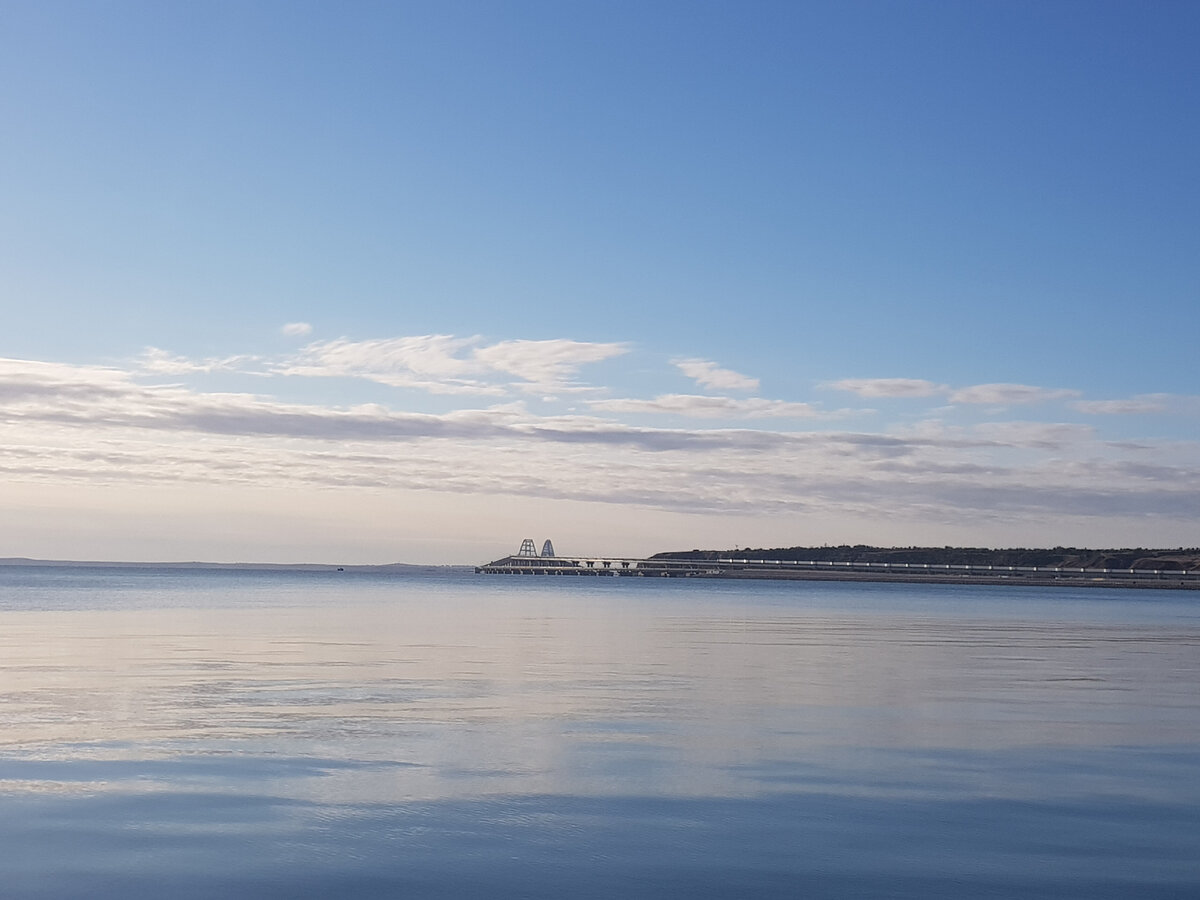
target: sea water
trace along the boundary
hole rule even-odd
[[[1179,898],[1200,896],[1200,595],[1189,592],[1067,588],[646,579],[2,567],[0,575],[0,895],[7,898],[244,897],[545,898],[654,897]]]

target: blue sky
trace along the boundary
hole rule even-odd
[[[1200,316],[1200,7],[1186,2],[472,3],[0,3],[0,389],[1,555],[70,558],[478,562],[550,536],[563,552],[640,554],[675,548],[820,543],[1180,546],[1200,543],[1200,389],[1195,358]]]

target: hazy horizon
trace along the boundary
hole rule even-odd
[[[273,560],[208,560],[197,558],[184,558],[155,560],[133,559],[79,559],[19,557],[0,557],[0,565],[92,566],[165,567],[212,567],[282,569],[386,569],[395,567],[424,569],[435,568],[470,568],[490,560],[475,560],[445,563],[414,563],[398,560],[350,564],[334,560],[299,560],[282,562]],[[606,554],[601,550],[578,554],[555,554],[559,556],[583,556],[599,558],[648,558],[658,553],[702,550],[706,551],[753,552],[760,550],[793,549],[781,546],[766,546],[759,548],[713,547],[698,548],[664,547],[627,557],[617,554]],[[935,547],[912,545],[887,547],[859,544],[823,545],[836,548],[840,546],[863,547],[874,550],[980,550],[992,552],[1052,550],[1058,547],[953,547],[946,545]],[[1092,553],[1143,551],[1153,553],[1196,552],[1199,548],[1180,545],[1175,547],[1064,547],[1070,550]],[[518,547],[501,556],[517,555]]]

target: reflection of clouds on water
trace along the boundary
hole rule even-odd
[[[67,897],[71,872],[88,874],[90,897],[129,897],[148,883],[174,897],[354,894],[358,896],[652,896],[664,882],[701,896],[741,896],[804,885],[817,895],[961,897],[964,884],[1000,895],[1096,897],[1117,880],[1170,890],[1200,883],[1188,837],[1200,823],[1200,756],[1191,740],[1200,712],[1194,690],[1200,632],[1192,606],[1178,594],[974,589],[835,584],[758,584],[481,578],[306,580],[292,576],[144,573],[115,580],[87,576],[40,609],[25,590],[0,613],[0,700],[7,716],[0,751],[0,878],[16,897]]]
[[[397,584],[391,595],[280,607],[90,609],[10,613],[4,635],[6,732],[8,753],[77,773],[72,777],[39,775],[32,763],[4,776],[43,782],[150,783],[237,778],[236,759],[280,796],[332,802],[366,802],[505,794],[553,793],[742,796],[770,788],[757,773],[787,760],[816,785],[849,784],[880,765],[933,769],[889,753],[1185,743],[1194,733],[1197,630],[1165,625],[938,617],[899,609],[834,613],[826,608],[840,588],[798,588],[794,607],[755,607],[756,585],[688,607],[683,596],[635,589],[599,593],[473,589],[438,588],[433,604],[418,582]],[[224,760],[207,774],[198,760]]]

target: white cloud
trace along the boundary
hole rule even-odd
[[[686,376],[696,381],[699,385],[715,390],[756,391],[759,387],[759,379],[747,376],[732,370],[721,368],[714,362],[701,359],[681,359],[673,361],[677,368]]]
[[[308,335],[312,332],[313,328],[311,324],[306,322],[294,322],[283,325],[281,329],[281,333],[286,336],[304,336]]]
[[[665,414],[699,418],[748,418],[789,417],[812,418],[823,414],[808,403],[779,401],[756,398],[737,399],[733,398],[695,395],[669,394],[659,396],[651,400],[632,399],[618,399],[590,401],[589,406],[595,410],[614,413]]]
[[[593,343],[562,339],[549,340],[510,340],[475,349],[473,358],[488,369],[513,375],[541,388],[558,388],[570,382],[575,373],[584,365],[602,361],[628,352],[628,345],[617,343]]]
[[[646,450],[685,449],[786,440],[786,435],[766,436],[758,432],[696,432],[632,427],[597,418],[577,416],[535,417],[518,404],[505,404],[487,409],[458,410],[439,415],[394,411],[377,404],[335,407],[285,402],[254,394],[197,392],[178,385],[148,386],[138,384],[128,372],[97,367],[79,367],[0,360],[0,421],[80,426],[91,429],[131,428],[160,432],[276,437],[315,440],[399,441],[448,438],[471,440],[498,438],[579,444],[638,446]]]
[[[575,389],[571,380],[580,367],[627,352],[627,345],[566,340],[513,340],[486,345],[479,336],[462,338],[450,335],[427,335],[359,341],[341,339],[310,344],[300,355],[277,368],[280,374],[313,377],[335,376],[361,378],[391,386],[420,388],[436,393],[502,394],[507,387],[536,392]],[[514,376],[521,381],[505,383],[498,375]]]
[[[419,388],[435,393],[500,394],[502,390],[477,378],[467,377],[479,373],[480,369],[470,358],[462,355],[480,341],[477,337],[460,338],[449,335],[425,335],[360,341],[341,339],[310,344],[296,357],[280,365],[276,370],[280,374],[293,376],[359,378],[394,387]]]
[[[242,355],[223,358],[209,358],[202,360],[192,360],[171,354],[159,348],[147,347],[138,361],[139,366],[143,372],[160,375],[176,375],[202,373],[209,373],[217,371],[235,371],[244,368],[246,364],[255,361],[255,357]]]
[[[1019,384],[1001,383],[975,385],[954,391],[949,398],[952,403],[997,405],[1001,406],[1036,403],[1079,396],[1080,392],[1072,389],[1053,389]]]
[[[941,395],[950,390],[947,386],[920,379],[898,378],[876,378],[874,379],[844,379],[824,384],[823,386],[838,390],[851,392],[865,398],[920,398]]]
[[[409,373],[423,376],[456,377],[471,373],[474,368],[469,361],[459,357],[459,353],[477,342],[479,338],[460,338],[448,335],[424,335],[417,336],[359,341],[344,339],[315,343],[305,349],[305,356],[337,375],[359,375],[377,380],[386,378],[396,373]]]

